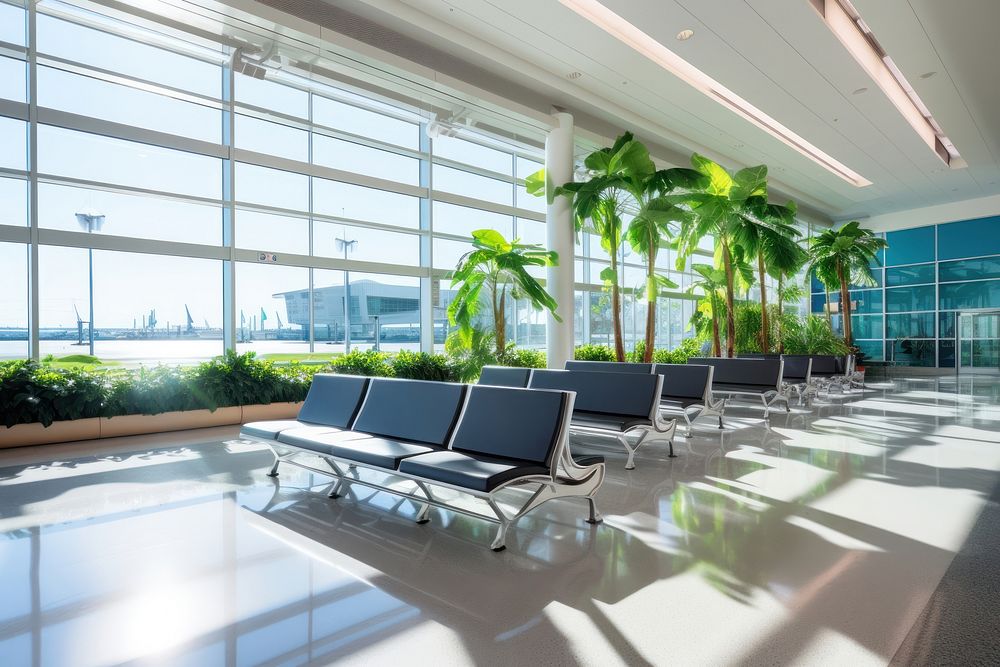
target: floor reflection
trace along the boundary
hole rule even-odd
[[[999,414],[997,393],[987,385],[944,378],[817,400],[811,411],[776,412],[766,424],[755,407],[735,408],[726,429],[698,427],[691,438],[679,439],[677,460],[655,443],[641,449],[636,470],[626,471],[617,449],[595,438],[577,446],[607,454],[610,472],[597,500],[607,521],[597,528],[585,524],[578,501],[551,502],[520,522],[502,555],[487,549],[494,526],[463,515],[434,510],[430,525],[414,524],[415,507],[407,500],[359,487],[338,502],[326,499],[330,479],[289,465],[276,482],[263,475],[271,459],[266,449],[233,439],[188,440],[133,439],[133,448],[50,459],[0,455],[0,665],[283,665],[384,662],[475,664],[738,664],[821,660],[838,664],[884,664],[891,658],[966,536],[1000,475],[1000,447],[987,415]]]

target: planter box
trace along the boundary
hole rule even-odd
[[[154,415],[131,415],[106,418],[94,418],[55,422],[45,429],[40,423],[20,424],[10,428],[0,427],[0,448],[28,446],[107,438],[240,424],[251,421],[296,418],[301,403],[277,403],[266,405],[240,406],[220,408],[213,412],[206,410],[171,412]]]
[[[0,426],[0,448],[26,446],[96,439],[100,437],[101,418],[90,418],[77,420],[53,422],[49,427],[43,427],[41,423],[18,424],[10,428]]]

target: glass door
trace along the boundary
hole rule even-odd
[[[956,367],[958,373],[1000,373],[1000,311],[956,312]]]

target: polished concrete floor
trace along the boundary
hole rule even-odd
[[[494,525],[435,509],[427,526],[413,523],[414,507],[390,495],[361,489],[335,502],[325,498],[330,479],[288,465],[276,481],[264,476],[272,455],[262,446],[238,440],[232,428],[0,452],[0,665],[181,665],[422,664],[597,665],[888,664],[925,610],[1000,479],[1000,382],[994,379],[906,379],[773,415],[768,429],[755,407],[735,408],[721,434],[708,419],[691,438],[678,438],[678,459],[668,459],[662,442],[641,448],[636,470],[623,470],[624,452],[595,440],[578,448],[608,453],[608,477],[597,499],[607,521],[594,528],[585,523],[586,504],[574,499],[549,503],[522,521],[500,554],[488,550]]]

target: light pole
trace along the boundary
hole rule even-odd
[[[350,303],[349,272],[345,265],[344,272],[344,332],[345,354],[350,353],[350,316],[349,318]],[[354,250],[358,242],[357,240],[351,240],[347,239],[346,226],[343,230],[343,237],[337,237],[335,240],[338,251],[342,251],[344,260],[348,260],[348,253]]]
[[[92,248],[88,246],[89,301],[89,320],[88,324],[89,332],[89,352],[90,356],[94,356],[94,294],[93,271],[93,261]],[[105,223],[105,215],[97,213],[76,213],[75,216],[79,225],[89,234],[95,231],[100,231]]]

